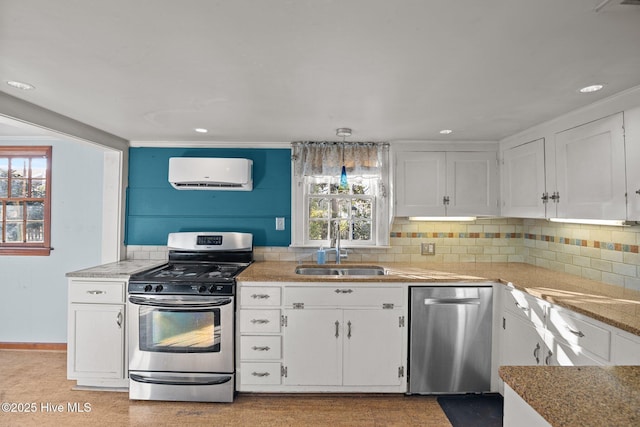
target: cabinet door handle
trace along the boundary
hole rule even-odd
[[[269,372],[252,372],[252,374],[250,375],[257,377],[266,377],[270,375]]]
[[[353,292],[353,290],[351,289],[335,289],[335,291],[334,292],[338,294],[349,294]]]
[[[116,319],[116,322],[119,328],[123,327],[122,326],[123,316],[122,312],[118,312]]]
[[[539,357],[540,345],[541,344],[537,343],[535,348],[533,352],[533,355],[535,359],[537,364],[539,364]]]
[[[270,347],[268,346],[254,346],[253,345],[252,350],[257,351],[269,351],[270,349]]]
[[[339,321],[336,320],[335,325],[335,337],[338,338],[339,336]]]
[[[351,325],[352,325],[350,321],[349,320],[347,324],[348,328],[347,337],[349,340],[351,337]]]
[[[580,330],[576,330],[578,331],[572,329],[568,326],[566,326],[567,330],[574,335],[580,338],[584,337],[585,336]]]
[[[266,294],[253,294],[252,293],[251,298],[256,299],[266,299],[270,298],[270,295]]]
[[[100,290],[89,290],[85,292],[92,295],[97,295],[105,293],[104,291]]]
[[[634,192],[639,195],[640,195],[640,189],[639,189]]]
[[[530,308],[522,305],[517,302],[515,302],[516,307],[524,311],[525,312],[529,312],[530,310]]]
[[[548,354],[545,359],[545,365],[550,365],[551,359],[551,358],[553,355],[552,351],[550,350],[549,349]]]
[[[270,322],[268,319],[251,319],[251,321],[250,322],[254,324],[266,324]]]

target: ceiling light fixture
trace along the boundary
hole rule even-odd
[[[442,134],[447,135],[453,133],[453,130],[449,129],[442,129],[444,130],[440,130],[439,133]]]
[[[28,83],[17,81],[10,80],[5,82],[10,86],[21,90],[32,90],[36,87]]]
[[[207,133],[208,131],[207,129],[203,128],[195,128],[194,131],[198,133]]]
[[[584,93],[589,93],[596,92],[602,89],[603,89],[604,85],[600,84],[594,84],[596,85],[592,85],[584,87],[580,89],[579,88],[579,92]]]

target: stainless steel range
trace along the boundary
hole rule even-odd
[[[235,388],[234,345],[235,277],[253,261],[253,242],[251,234],[230,232],[190,232],[186,233],[170,233],[168,239],[169,263],[134,275],[129,280],[127,306],[129,357],[130,399],[149,400],[232,402]]]

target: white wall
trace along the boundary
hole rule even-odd
[[[52,174],[52,245],[54,249],[49,257],[35,256],[26,257],[10,256],[0,256],[0,326],[0,342],[16,342],[63,343],[67,341],[67,280],[64,273],[101,264],[103,169],[103,149],[90,144],[49,139],[33,141],[21,139],[14,140],[0,139],[0,145],[53,145]]]

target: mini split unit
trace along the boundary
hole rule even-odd
[[[212,190],[251,191],[253,187],[252,172],[252,160],[239,158],[205,158],[171,157],[169,163],[168,180],[173,187],[179,190]]]

